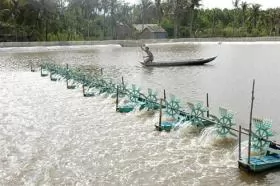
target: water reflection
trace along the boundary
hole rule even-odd
[[[140,69],[142,70],[142,74],[145,76],[146,75],[151,75],[153,72],[154,68],[152,67],[144,67],[144,66]]]

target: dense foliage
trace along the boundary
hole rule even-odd
[[[272,36],[279,35],[280,15],[280,8],[262,10],[260,4],[250,4],[236,0],[233,3],[233,9],[201,9],[201,0],[142,0],[138,5],[131,5],[120,0],[0,0],[0,40],[13,41],[46,41],[57,40],[61,41],[74,40],[93,40],[116,39],[116,25],[120,23],[126,24],[130,26],[133,24],[145,24],[152,23],[159,24],[167,31],[170,38],[183,37],[231,37],[254,36]]]

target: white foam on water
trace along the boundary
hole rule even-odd
[[[198,45],[220,45],[224,44],[229,45],[279,45],[280,43],[280,41],[257,41],[251,40],[253,41],[194,41],[176,42],[171,42],[153,43],[148,43],[145,45],[150,46],[158,46],[175,45],[191,45],[189,44]]]
[[[248,156],[248,140],[244,140],[246,141],[242,141],[241,144],[241,157],[243,157],[247,158]],[[237,158],[235,159],[238,159],[239,149],[239,145],[237,144],[234,148],[233,152],[235,157]],[[254,151],[251,146],[251,155],[256,156],[261,155],[257,152],[254,152]]]
[[[150,46],[160,46],[165,45],[163,46],[170,45],[188,45],[190,44],[199,45],[201,44],[206,45],[210,44],[208,45],[216,45],[218,44],[218,40],[216,43],[215,41],[211,42],[196,42],[191,41],[187,42],[170,42],[154,43],[148,43],[145,45]]]
[[[118,44],[107,44],[105,45],[74,45],[56,46],[39,46],[21,47],[6,47],[0,48],[0,53],[3,52],[11,52],[13,53],[18,52],[22,53],[22,52],[26,53],[35,52],[41,52],[60,51],[64,51],[83,50],[89,50],[101,48],[120,48],[122,47]]]
[[[150,112],[145,109],[123,114],[115,112],[115,99],[105,94],[84,98],[80,86],[74,90],[66,89],[65,81],[52,82],[47,78],[42,78],[36,73],[4,73],[0,73],[1,83],[5,83],[4,90],[0,92],[1,109],[5,104],[0,127],[0,158],[4,165],[0,175],[1,185],[28,185],[32,184],[45,185],[157,185],[202,185],[208,181],[218,182],[224,179],[228,179],[228,174],[234,174],[237,167],[231,148],[226,148],[215,141],[211,127],[200,133],[201,129],[196,128],[188,123],[180,124],[178,130],[167,132],[157,132],[154,125],[158,123],[159,112]],[[202,140],[214,141],[214,145],[203,145]],[[121,98],[121,102],[127,98]],[[221,183],[228,183],[226,180]]]
[[[181,124],[180,123],[180,127],[179,130],[178,130],[181,137],[186,137],[193,136],[193,134],[199,134],[200,130],[198,127],[192,125],[191,122],[187,121],[188,122],[185,122]]]
[[[211,126],[212,127],[208,127],[202,130],[201,137],[200,135],[199,141],[200,145],[205,146],[211,145],[214,140],[216,137],[217,136],[216,129],[215,127]]]

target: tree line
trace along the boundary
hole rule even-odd
[[[201,0],[141,0],[139,4],[131,5],[120,0],[0,0],[0,41],[58,41],[81,40],[93,40],[116,39],[116,31],[117,25],[121,23],[130,26],[133,24],[160,24],[168,33],[168,38],[203,37],[240,37],[263,36],[278,36],[280,24],[280,8],[276,8],[263,10],[261,4],[250,4],[245,1],[233,0],[233,9],[205,9],[201,8]]]

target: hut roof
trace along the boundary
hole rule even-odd
[[[133,24],[133,26],[138,32],[142,32],[143,30],[147,29],[151,32],[166,32],[162,27],[156,24]]]

